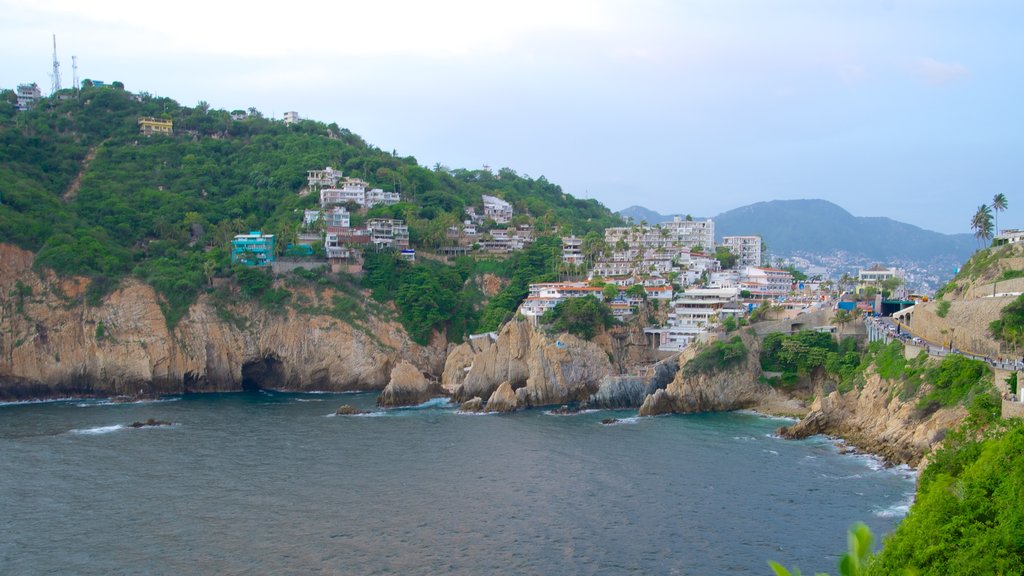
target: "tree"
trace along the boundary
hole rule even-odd
[[[993,236],[992,209],[987,205],[984,204],[979,206],[971,220],[971,228],[980,245],[982,244]]]
[[[1006,197],[1003,193],[998,193],[993,198],[991,207],[994,213],[995,221],[995,229],[997,236],[999,232],[998,221],[998,216],[999,212],[1004,211],[1008,208],[1008,202]]]
[[[614,299],[618,297],[619,293],[618,287],[614,284],[606,284],[602,289],[602,294],[606,302]]]

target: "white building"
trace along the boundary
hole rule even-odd
[[[886,268],[878,264],[876,264],[867,269],[858,270],[858,281],[863,284],[876,284],[892,278],[904,278],[904,270],[896,268]]]
[[[482,195],[484,208],[483,213],[484,219],[491,219],[500,224],[506,223],[510,222],[513,216],[513,209],[511,204],[497,197],[486,195]]]
[[[298,112],[292,111],[286,111],[283,116],[283,122],[287,125],[289,125],[300,121],[300,117]]]
[[[784,297],[792,291],[793,280],[792,275],[789,271],[762,267],[748,267],[743,270],[740,284],[741,288],[750,292],[752,297],[767,298]]]
[[[405,249],[409,248],[409,235],[408,228],[402,220],[392,219],[375,218],[366,221],[366,227],[370,237],[370,241],[378,250],[386,248]]]
[[[35,82],[30,84],[22,84],[17,86],[16,94],[17,100],[17,109],[23,112],[32,109],[36,103],[42,96],[41,91]]]
[[[336,186],[338,181],[342,178],[342,171],[336,170],[329,166],[322,170],[313,170],[307,171],[307,178],[309,189],[318,191],[323,188],[332,188]]]
[[[562,237],[562,259],[563,263],[575,265],[579,265],[584,263],[584,256],[582,252],[582,240],[576,236]]]
[[[529,294],[520,307],[519,312],[532,322],[536,323],[537,319],[549,310],[553,309],[559,303],[569,298],[576,298],[591,295],[599,300],[603,300],[602,287],[594,287],[585,282],[557,282],[555,283],[546,283],[530,284],[529,289]]]
[[[1008,244],[1016,244],[1024,242],[1024,230],[1014,229],[1006,229],[996,236],[995,237],[995,241],[1001,241]]]
[[[351,178],[346,178],[338,184],[320,190],[320,201],[322,207],[352,202],[362,207],[369,208],[378,205],[392,205],[400,202],[400,194],[393,192],[386,192],[381,189],[367,190],[368,183],[359,179]]]
[[[739,292],[738,288],[701,288],[688,290],[675,296],[671,303],[672,307],[665,327],[645,329],[645,333],[653,337],[655,346],[661,351],[672,351],[681,350],[689,345],[701,335],[717,326],[725,314],[735,314],[739,308],[735,307]]]
[[[755,267],[761,267],[762,241],[761,236],[727,236],[723,238],[723,245],[727,247],[731,253],[737,256],[736,268],[741,268],[750,266]]]

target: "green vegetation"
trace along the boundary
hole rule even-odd
[[[970,400],[976,394],[983,394],[991,389],[990,374],[989,368],[984,362],[959,355],[948,355],[938,365],[928,368],[925,374],[926,381],[932,385],[933,389],[920,400],[919,407],[925,410],[940,407],[948,407],[960,404]]]
[[[248,292],[259,291],[259,302],[274,308],[289,299],[283,291],[252,285],[253,277],[240,278],[229,262],[227,244],[236,233],[257,229],[277,235],[282,253],[299,228],[299,211],[317,205],[316,195],[301,195],[307,170],[332,166],[375,187],[401,192],[404,202],[354,215],[354,220],[380,216],[402,218],[408,224],[413,245],[426,250],[445,244],[447,227],[462,221],[464,207],[480,204],[482,194],[496,195],[513,204],[516,214],[513,225],[532,224],[543,254],[538,259],[516,255],[504,274],[516,286],[488,310],[474,308],[469,316],[486,314],[486,325],[493,328],[508,317],[525,294],[525,283],[554,269],[550,238],[566,231],[591,238],[608,226],[621,224],[620,219],[596,201],[576,199],[542,177],[534,179],[506,168],[497,172],[420,167],[415,159],[380,150],[344,128],[307,120],[289,126],[266,118],[253,109],[239,121],[226,111],[210,109],[205,103],[190,107],[143,93],[136,96],[122,89],[86,86],[79,95],[65,99],[45,98],[30,112],[0,115],[0,179],[4,184],[0,215],[0,238],[37,253],[36,264],[64,275],[82,275],[94,279],[87,299],[97,305],[124,277],[137,277],[156,288],[168,326],[173,327],[214,277],[233,277]],[[140,136],[137,120],[144,115],[174,120],[174,135]],[[429,316],[404,320],[420,335],[443,322]],[[414,303],[413,293],[395,288],[383,291],[391,298]],[[458,336],[477,319],[450,318]],[[454,292],[461,292],[444,278],[437,281]],[[448,302],[437,302],[440,311],[454,305]],[[421,277],[410,285],[429,286]],[[454,272],[465,279],[463,268]],[[480,229],[496,227],[491,221]]]
[[[810,375],[815,369],[824,368],[827,373],[834,374],[843,379],[848,379],[861,362],[861,355],[857,352],[855,339],[848,338],[837,344],[831,334],[806,330],[791,335],[780,333],[772,333],[765,337],[760,356],[762,370],[773,372],[781,372],[782,376],[768,380],[770,384],[788,386],[796,383],[799,377]]]
[[[593,296],[587,296],[582,298],[571,298],[558,303],[554,308],[544,313],[540,320],[542,324],[548,325],[553,332],[567,332],[589,341],[602,330],[610,327],[614,324],[615,320],[609,307]]]
[[[923,576],[933,575],[1024,574],[1024,542],[1020,537],[1024,523],[1024,509],[1019,502],[1024,489],[1024,421],[1018,419],[997,421],[993,415],[998,413],[998,399],[983,394],[972,403],[971,414],[962,428],[947,434],[943,448],[935,453],[920,479],[916,501],[909,514],[886,541],[883,549],[870,565],[868,574],[881,575],[893,574],[905,567],[911,567]]]
[[[951,302],[947,300],[941,300],[937,302],[936,311],[936,315],[942,318],[946,318],[951,305]]]
[[[738,259],[738,256],[730,251],[726,246],[720,245],[715,247],[715,251],[714,258],[720,262],[722,269],[733,269],[735,266]]]
[[[998,319],[990,323],[989,328],[992,337],[999,340],[1016,345],[1024,344],[1024,295],[1021,295],[1001,310],[1000,315]]]
[[[682,370],[685,375],[690,376],[713,373],[740,364],[747,358],[748,350],[740,336],[735,336],[727,341],[716,341],[702,348],[693,359],[683,365]]]

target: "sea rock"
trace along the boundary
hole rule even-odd
[[[581,409],[578,407],[571,407],[568,405],[563,405],[558,408],[550,410],[550,413],[556,415],[571,415],[580,413]]]
[[[698,354],[702,348],[698,346],[689,348],[680,355],[679,368],[673,380],[665,388],[647,396],[640,409],[640,416],[650,416],[667,413],[688,413],[736,410],[755,406],[776,394],[772,388],[758,381],[760,374],[760,364],[758,358],[760,347],[758,340],[747,333],[740,335],[748,351],[746,359],[737,365],[720,370],[715,370],[691,374],[686,369],[686,364]]]
[[[620,422],[620,420],[616,418],[604,418],[606,419],[602,419],[601,423],[604,425],[610,425],[615,424]]]
[[[359,409],[347,404],[344,404],[337,409],[335,413],[337,415],[355,415],[366,414],[370,411]]]
[[[475,396],[490,397],[502,383],[509,382],[516,395],[519,407],[560,404],[584,401],[597,390],[602,379],[613,372],[608,356],[597,344],[565,334],[550,337],[523,321],[511,321],[504,326],[496,338],[482,337],[459,347],[450,355],[442,375],[442,387],[452,390],[456,400],[465,400]]]
[[[479,397],[475,397],[460,404],[459,411],[462,412],[469,412],[473,413],[482,412],[484,409],[483,400]]]
[[[403,360],[392,370],[390,381],[377,399],[377,405],[383,407],[391,407],[417,405],[444,393],[437,385],[433,384],[412,364]]]
[[[136,421],[129,425],[129,427],[133,428],[152,427],[167,426],[171,426],[174,424],[172,422],[154,419],[150,418],[144,422]]]
[[[519,406],[518,400],[510,382],[505,381],[493,392],[487,401],[485,408],[487,412],[492,412],[507,413],[514,412]]]

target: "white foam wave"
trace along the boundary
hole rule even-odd
[[[399,408],[403,410],[414,410],[436,408],[447,408],[453,405],[449,398],[445,397],[437,397],[426,401],[418,405]]]
[[[576,411],[565,413],[558,413],[554,409],[550,410],[547,410],[543,412],[545,415],[558,416],[573,416],[577,415],[595,413],[600,411],[597,409],[584,409]]]
[[[105,426],[83,429],[74,429],[69,432],[73,434],[86,435],[94,435],[105,434],[121,430],[127,427],[118,423],[117,425]]]
[[[906,516],[914,501],[914,492],[909,492],[905,500],[894,504],[883,509],[877,509],[872,513],[876,516],[882,518],[901,518]]]
[[[749,409],[735,410],[736,413],[748,415],[757,416],[764,419],[791,422],[795,423],[800,421],[800,418],[797,418],[789,416],[785,416],[769,414]]]
[[[762,450],[762,452],[768,453],[773,455],[778,456],[779,454],[780,453],[774,450]]]

